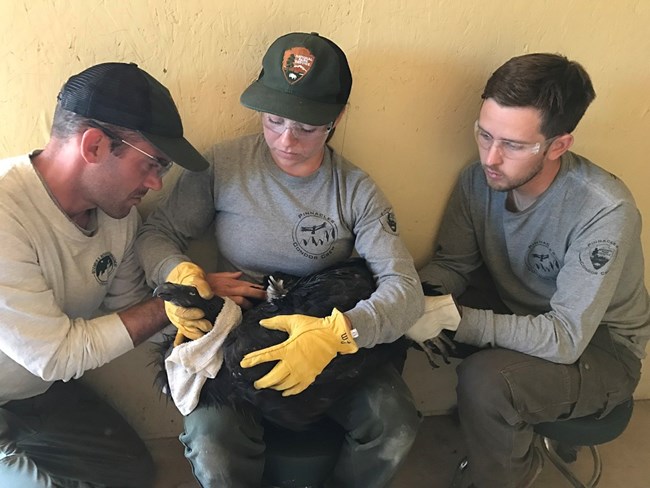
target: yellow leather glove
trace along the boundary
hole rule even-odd
[[[197,308],[187,308],[178,306],[166,301],[165,304],[165,310],[169,319],[178,329],[174,342],[174,347],[184,342],[186,338],[193,340],[198,339],[213,328],[213,324],[203,318],[205,315],[203,311]],[[165,280],[171,283],[194,286],[202,298],[209,299],[214,296],[211,287],[207,281],[205,273],[199,266],[191,262],[182,262],[174,267]]]
[[[261,325],[269,329],[281,330],[289,333],[289,338],[280,344],[247,354],[239,364],[245,369],[269,361],[279,361],[270,372],[254,383],[256,389],[269,388],[282,391],[282,396],[294,395],[301,392],[314,382],[316,378],[337,354],[349,354],[357,352],[358,348],[348,329],[345,316],[335,308],[332,314],[324,319],[302,315],[283,315],[259,321]]]

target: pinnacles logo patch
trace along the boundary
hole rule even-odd
[[[282,64],[282,68],[285,78],[290,84],[294,84],[301,80],[311,69],[315,60],[315,56],[306,47],[295,47],[285,51],[284,54]]]
[[[324,215],[317,212],[306,212],[298,215],[299,219],[293,231],[293,243],[294,247],[300,254],[309,259],[323,259],[328,257],[333,251],[338,238],[338,229],[334,220]]]
[[[561,263],[557,256],[551,247],[549,243],[542,241],[537,241],[529,245],[526,257],[526,265],[529,271],[535,274],[542,279],[551,280],[555,280],[561,267]]]
[[[95,278],[100,284],[105,285],[108,283],[111,276],[117,269],[117,261],[113,254],[109,252],[106,252],[97,258],[93,265],[92,272]]]

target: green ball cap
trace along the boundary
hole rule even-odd
[[[242,94],[240,98],[241,104],[256,111],[269,113],[310,125],[324,125],[334,121],[345,107],[351,90],[352,78],[349,66],[344,52],[332,41],[315,33],[289,33],[274,41],[264,56],[260,76]]]

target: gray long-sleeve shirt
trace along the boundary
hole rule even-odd
[[[581,355],[599,325],[608,325],[614,338],[643,359],[650,332],[650,299],[644,284],[644,264],[640,237],[641,217],[630,192],[619,179],[580,156],[569,152],[562,157],[561,168],[552,185],[526,210],[514,213],[506,209],[506,193],[491,190],[479,162],[464,170],[452,195],[441,226],[433,260],[419,272],[421,279],[440,286],[448,293],[458,294],[464,290],[470,272],[485,263],[505,304],[512,310],[513,315],[499,315],[490,311],[463,308],[463,317],[456,336],[459,341],[479,346],[489,345],[507,348],[561,363],[572,363]]]
[[[348,258],[355,249],[365,259],[377,282],[377,289],[369,299],[361,302],[345,314],[359,333],[358,345],[368,347],[377,343],[393,341],[404,333],[422,314],[423,296],[412,258],[399,236],[391,205],[369,176],[326,147],[323,163],[315,173],[306,177],[293,177],[280,170],[274,162],[262,135],[253,135],[216,145],[205,156],[211,164],[209,169],[201,173],[184,172],[166,200],[150,215],[139,234],[136,247],[148,279],[152,286],[161,283],[177,263],[190,259],[184,254],[191,239],[201,236],[214,220],[219,256],[218,271],[244,271],[244,279],[260,282],[265,275],[280,271],[300,276],[310,274]]]

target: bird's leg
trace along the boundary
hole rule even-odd
[[[427,344],[431,340],[427,340],[422,342],[416,341],[419,347],[425,354],[430,365],[432,369],[436,369],[440,366],[436,362],[434,353],[431,347]]]
[[[440,355],[446,364],[450,364],[449,358],[450,354],[456,351],[456,347],[452,340],[443,333],[442,333],[436,337],[426,340],[421,345],[428,358],[429,362],[433,368],[437,368],[438,366],[433,359],[435,355]]]

